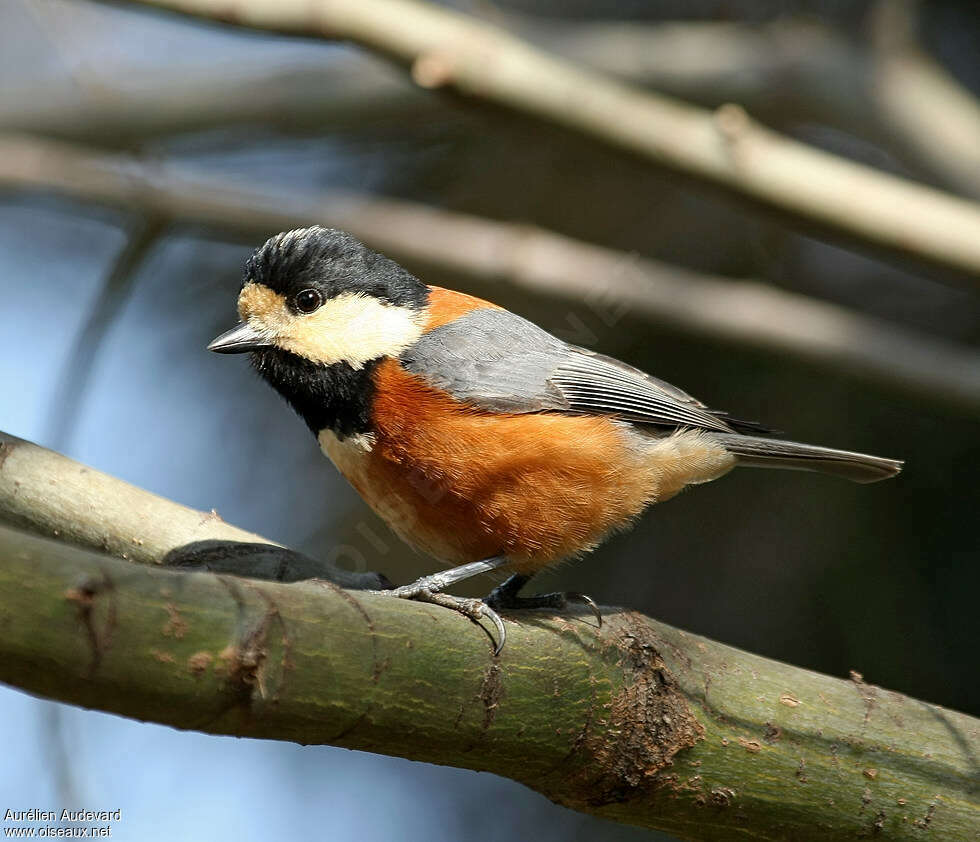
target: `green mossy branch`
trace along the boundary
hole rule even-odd
[[[980,823],[977,792],[980,727],[978,720],[866,684],[858,674],[844,681],[757,657],[619,609],[606,609],[602,630],[586,615],[559,617],[528,611],[507,622],[509,643],[497,659],[486,631],[450,611],[316,582],[286,584],[135,563],[0,526],[0,681],[62,701],[203,732],[336,745],[497,773],[513,778],[574,809],[695,839],[915,839],[972,840]],[[31,527],[29,500],[39,509],[36,528],[70,534],[76,542],[100,534],[102,545],[139,549],[141,562],[158,562],[180,537],[179,518],[190,511],[18,439],[0,437],[0,519]],[[197,513],[183,522],[187,541],[201,540],[200,523],[221,523]],[[131,494],[144,521],[134,524],[124,502]],[[75,495],[88,482],[84,503]],[[152,524],[172,516],[170,527]]]

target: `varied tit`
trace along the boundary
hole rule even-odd
[[[314,227],[282,233],[270,239],[247,260],[237,308],[242,322],[210,343],[210,351],[250,354],[253,367],[296,409],[341,473],[401,538],[451,568],[385,593],[449,605],[472,617],[490,616],[504,639],[503,626],[493,609],[565,606],[568,593],[520,598],[519,591],[536,571],[588,552],[612,532],[626,527],[651,504],[669,499],[687,486],[712,481],[739,465],[822,472],[865,484],[897,475],[900,461],[764,437],[767,429],[711,409],[682,390],[615,359],[565,343],[525,319],[487,301],[425,283],[343,231]],[[453,583],[496,568],[513,573],[482,602],[442,594]]]

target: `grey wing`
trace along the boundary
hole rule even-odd
[[[677,427],[685,426],[732,433],[733,428],[704,405],[681,390],[611,358],[568,345],[568,353],[552,374],[551,381],[575,409],[598,414],[614,414],[624,419],[638,423]]]
[[[724,419],[685,392],[614,359],[567,344],[528,321],[505,310],[485,309],[471,312],[425,334],[400,356],[403,367],[432,385],[453,395],[456,399],[491,411],[517,413],[548,411],[612,415],[637,423],[669,427],[691,427],[728,432],[745,427],[759,432],[758,425]]]

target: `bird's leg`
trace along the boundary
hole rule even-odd
[[[482,560],[465,564],[422,577],[410,584],[384,591],[389,595],[405,598],[414,598],[424,591],[438,593],[455,584],[477,575],[498,569],[508,563],[508,559],[502,555]]]
[[[471,577],[486,572],[492,571],[506,565],[509,561],[506,557],[499,556],[462,565],[423,577],[410,584],[386,590],[375,591],[379,594],[426,602],[455,610],[476,622],[485,617],[491,620],[497,628],[499,639],[495,646],[494,655],[500,654],[506,640],[506,630],[498,614],[482,600],[455,596],[443,593],[446,588]]]
[[[483,601],[491,608],[498,610],[548,608],[560,611],[566,609],[569,603],[581,603],[589,607],[601,628],[602,622],[601,612],[595,602],[587,595],[576,592],[556,592],[528,597],[518,597],[519,592],[532,576],[514,574],[500,585],[493,589]]]

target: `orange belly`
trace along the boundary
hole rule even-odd
[[[646,438],[610,418],[553,414],[504,415],[475,411],[420,383],[392,360],[379,366],[373,417],[375,435],[341,442],[329,432],[321,433],[321,446],[360,494],[404,540],[448,564],[460,564],[498,555],[508,555],[516,572],[531,573],[549,564],[591,550],[609,531],[624,527],[652,502],[672,496],[690,482],[706,481],[727,471],[735,461],[721,448],[696,432],[662,439]]]

